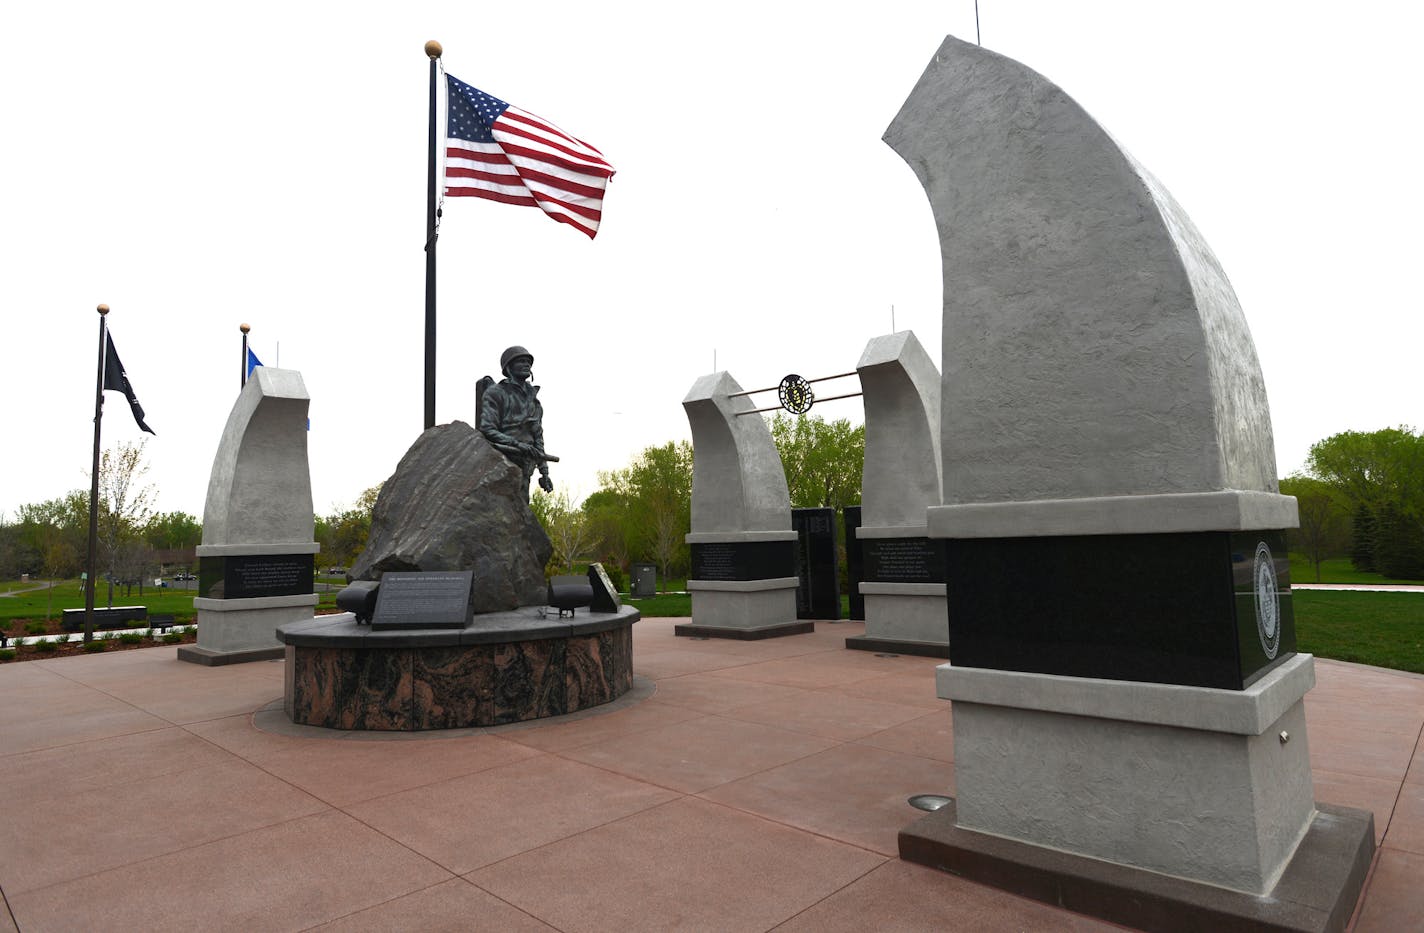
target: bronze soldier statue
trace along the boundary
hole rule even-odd
[[[529,498],[529,481],[536,469],[540,472],[539,486],[547,492],[554,490],[548,471],[548,463],[559,459],[545,453],[542,425],[542,406],[538,399],[539,386],[530,383],[533,355],[522,346],[511,346],[501,356],[501,370],[505,378],[496,384],[488,375],[480,380],[477,388],[478,404],[478,430],[490,443],[523,471],[525,499]]]

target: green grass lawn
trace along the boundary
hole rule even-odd
[[[621,598],[624,603],[637,609],[645,617],[688,617],[691,613],[691,596],[687,593],[663,593],[652,597],[632,599],[625,595]]]
[[[1323,657],[1424,674],[1424,593],[1292,591],[1298,650]]]
[[[1349,558],[1332,558],[1322,561],[1319,582],[1315,578],[1315,567],[1304,555],[1297,553],[1290,553],[1290,574],[1292,584],[1325,583],[1366,585],[1373,584],[1424,584],[1424,580],[1407,580],[1387,577],[1376,573],[1367,573],[1355,570]]]
[[[48,590],[42,589],[0,598],[0,628],[6,628],[16,619],[45,620],[48,607],[51,618],[59,618],[63,609],[84,608],[83,590],[78,580],[68,580],[57,584],[53,589],[52,609]],[[113,606],[141,605],[147,607],[150,615],[172,614],[179,622],[191,621],[197,616],[192,602],[198,591],[190,589],[174,589],[145,586],[141,597],[137,587],[133,588],[128,596],[124,596],[124,589],[115,587]],[[96,587],[95,608],[107,607],[107,584]],[[335,592],[320,592],[318,608],[333,608]]]

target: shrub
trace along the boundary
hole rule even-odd
[[[104,651],[108,645],[107,639],[101,638],[97,638],[83,644],[83,650],[87,653],[96,653]]]
[[[55,642],[48,639],[41,638],[34,643],[35,651],[46,653],[56,651],[58,646]]]
[[[7,649],[0,649],[0,662],[13,661],[18,653],[13,649],[5,648]]]
[[[144,635],[142,632],[124,632],[119,635],[119,640],[124,644],[139,644],[143,641]]]
[[[41,621],[30,621],[25,624],[25,630],[27,634],[36,635],[41,635],[45,633],[47,629],[46,623]]]
[[[162,637],[165,644],[177,644],[183,642],[183,634],[177,631],[173,631],[163,635]]]

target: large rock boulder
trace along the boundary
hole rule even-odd
[[[474,570],[471,602],[474,613],[502,611],[530,605],[543,605],[546,599],[545,566],[552,553],[552,545],[527,504],[522,472],[491,446],[471,425],[458,421],[426,429],[402,459],[391,477],[384,483],[374,508],[367,546],[350,571],[352,579],[377,581],[384,572]]]

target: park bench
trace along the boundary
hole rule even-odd
[[[173,615],[154,615],[149,620],[149,626],[154,634],[161,633],[166,634],[177,624]]]
[[[129,622],[145,622],[149,616],[146,606],[116,606],[107,608],[95,608],[93,612],[94,626],[96,630],[122,628],[127,627]],[[83,630],[85,609],[66,609],[62,611],[62,629],[66,632],[78,632]]]

